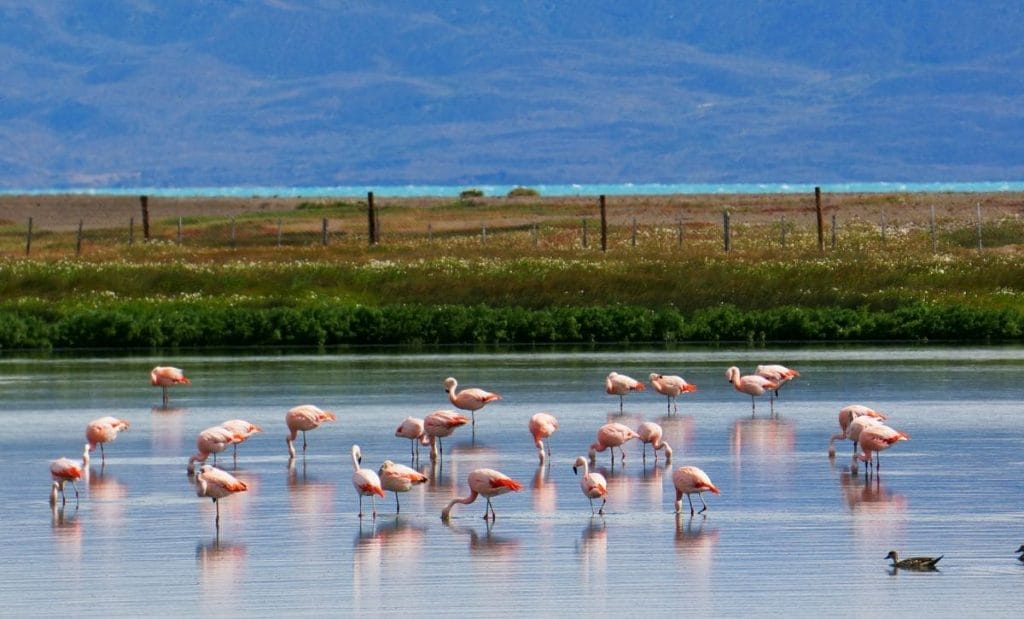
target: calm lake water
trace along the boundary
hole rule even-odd
[[[1019,616],[1024,568],[1013,552],[1024,541],[1023,348],[837,348],[527,351],[497,354],[316,354],[0,358],[0,555],[0,616],[183,616],[378,615],[681,616],[795,615],[800,616]],[[449,375],[504,396],[477,414],[477,426],[458,429],[435,467],[424,450],[418,465],[432,481],[401,496],[401,515],[396,517],[392,493],[378,505],[378,518],[358,518],[349,449],[360,444],[366,467],[376,469],[384,459],[410,464],[409,441],[392,436],[402,419],[449,407],[441,381]],[[671,467],[642,460],[640,443],[626,444],[627,462],[610,467],[608,452],[598,454],[598,467],[610,480],[606,515],[593,516],[571,467],[610,418],[635,427],[642,419],[660,422],[675,453]],[[249,485],[249,491],[223,500],[218,535],[211,501],[197,497],[185,469],[199,430],[239,416],[265,429],[239,447],[236,466],[226,451],[218,462]],[[859,402],[889,413],[889,424],[913,437],[883,453],[881,474],[869,480],[848,474],[851,445],[843,441],[834,460],[826,452],[840,407]],[[132,428],[108,446],[105,466],[96,454],[79,502],[54,511],[48,506],[50,460],[81,455],[86,422],[105,414],[128,419]],[[680,399],[678,414],[667,415],[665,399],[652,390],[627,396],[620,416],[618,398],[603,393],[604,376],[612,369],[646,381],[649,372],[681,374],[700,389]],[[440,521],[441,508],[453,497],[467,495],[466,474],[477,467],[495,467],[523,483],[524,490],[495,498],[496,524],[484,524],[484,500],[456,507],[450,523]],[[748,373],[759,363],[783,363],[803,375],[783,388],[772,417],[768,399],[761,398],[752,417],[750,397],[735,392],[723,376],[731,364]],[[721,490],[704,516],[674,515],[671,470],[687,463],[703,468]],[[339,421],[308,433],[309,451],[288,468],[284,412],[305,402],[337,412]],[[560,418],[549,465],[540,468],[526,425],[530,415],[547,410]],[[157,363],[181,366],[194,384],[172,390],[170,409],[160,409],[160,391],[148,385],[148,371]],[[937,573],[892,573],[883,557],[892,548],[909,555],[945,555]]]

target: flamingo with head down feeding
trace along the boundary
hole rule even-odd
[[[858,460],[868,463],[865,473],[871,468],[872,459],[874,463],[876,473],[880,468],[879,453],[898,442],[911,439],[908,435],[883,424],[868,426],[862,430],[858,438],[858,444],[863,452],[857,456]]]
[[[624,463],[625,455],[621,445],[634,438],[639,438],[638,433],[623,424],[616,422],[610,422],[600,427],[597,432],[596,440],[590,447],[588,454],[591,462],[594,462],[596,458],[596,452],[601,452],[606,449],[610,449],[612,463],[614,464],[614,448],[618,447],[620,451],[621,459]]]
[[[287,445],[290,458],[295,458],[295,451],[293,443],[301,430],[303,437],[303,453],[307,450],[306,432],[318,428],[322,423],[336,421],[335,413],[323,410],[313,405],[307,404],[297,406],[289,410],[286,414],[285,420],[290,433],[286,438]]]
[[[646,445],[651,443],[653,450],[654,458],[656,462],[658,458],[658,450],[663,448],[666,459],[666,464],[670,464],[673,453],[672,449],[667,442],[663,441],[663,429],[658,423],[647,421],[639,425],[637,431],[638,437],[643,445],[643,459],[646,460]]]
[[[522,488],[522,484],[500,472],[489,468],[480,468],[470,472],[468,476],[468,484],[470,488],[470,494],[465,497],[452,499],[442,511],[441,518],[446,521],[450,519],[451,511],[455,504],[472,504],[480,494],[486,498],[486,504],[484,517],[487,521],[489,513],[492,520],[496,518],[491,499],[496,496],[510,492],[519,492]]]
[[[230,446],[244,439],[243,435],[237,433],[223,426],[213,426],[203,430],[198,434],[196,439],[197,453],[190,457],[187,467],[188,474],[194,473],[196,462],[205,462],[210,455],[214,454],[214,463],[216,463],[216,454],[223,452]]]
[[[455,429],[470,422],[469,418],[450,410],[437,410],[427,415],[424,419],[424,435],[427,439],[431,447],[431,460],[436,460],[439,451],[443,457],[443,446],[440,438],[450,436]]]
[[[697,494],[703,505],[699,513],[704,512],[709,508],[703,498],[703,492],[709,491],[715,494],[720,494],[719,490],[711,481],[707,474],[699,468],[694,466],[684,466],[677,469],[673,474],[673,483],[676,489],[675,513],[681,513],[681,496],[686,495],[690,507],[691,517],[694,513],[691,494]]]
[[[835,455],[834,441],[850,438],[853,443],[854,452],[856,451],[857,443],[857,438],[848,436],[848,431],[853,420],[863,416],[873,418],[879,421],[884,421],[887,415],[863,405],[857,404],[853,404],[841,408],[838,415],[838,421],[841,432],[830,436],[829,443],[829,456],[831,457]]]
[[[75,461],[65,457],[52,461],[50,465],[50,470],[52,482],[49,501],[51,505],[55,505],[59,494],[62,505],[66,504],[66,497],[64,493],[65,484],[70,482],[75,490],[76,503],[79,497],[76,481],[88,477],[89,453],[89,445],[85,444],[81,463]]]
[[[85,432],[86,437],[88,442],[87,447],[89,451],[94,450],[98,444],[101,450],[101,461],[105,462],[105,455],[104,444],[115,440],[120,432],[128,430],[130,424],[128,421],[116,418],[112,416],[105,416],[95,419],[88,423]]]
[[[550,448],[549,444],[545,449],[544,439],[550,437],[558,428],[558,421],[551,413],[541,412],[532,415],[528,423],[528,427],[538,451],[538,456],[541,464],[544,463],[546,456],[550,458]]]

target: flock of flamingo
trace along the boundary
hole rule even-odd
[[[207,459],[232,447],[237,460],[237,446],[263,429],[245,420],[233,419],[200,431],[196,440],[197,452],[188,459],[187,472],[194,477],[197,496],[210,498],[217,505],[215,523],[219,530],[219,499],[247,490],[246,484],[221,468],[206,463]],[[634,429],[615,421],[600,426],[586,456],[576,456],[572,469],[580,478],[581,493],[590,501],[592,513],[603,514],[608,492],[607,479],[592,469],[598,453],[609,450],[613,464],[617,447],[624,462],[623,445],[634,438],[642,443],[646,460],[646,447],[650,443],[656,462],[661,451],[668,466],[674,452],[664,439],[661,425],[647,420]],[[475,425],[475,412],[502,396],[479,388],[458,389],[456,378],[448,377],[443,384],[453,408],[470,413],[469,417],[453,410],[437,410],[422,418],[406,417],[397,428],[394,436],[410,440],[410,454],[417,460],[420,446],[429,446],[431,461],[443,456],[442,440],[467,423]],[[850,470],[856,474],[858,462],[873,463],[878,470],[878,452],[910,437],[884,424],[885,414],[861,405],[849,405],[839,412],[840,432],[829,438],[829,455],[835,457],[835,440],[849,439],[855,446]],[[384,498],[386,490],[394,493],[399,513],[399,494],[428,481],[427,476],[410,467],[386,459],[377,471],[361,467],[362,455],[358,444],[351,447],[352,482],[359,499],[359,517],[363,518],[363,497],[371,499],[371,516],[376,517],[376,497]],[[86,428],[86,442],[81,463],[64,457],[51,462],[51,504],[66,503],[65,484],[70,483],[78,500],[77,480],[87,477],[91,452],[98,446],[105,460],[105,445],[131,426],[128,421],[108,416],[91,421]],[[523,484],[496,470],[479,467],[468,474],[469,495],[453,498],[441,512],[442,519],[449,519],[455,504],[471,504],[481,495],[486,501],[483,519],[496,519],[492,499],[505,493],[521,491]],[[756,415],[756,398],[768,393],[773,405],[781,386],[800,375],[798,371],[779,365],[761,365],[751,375],[742,375],[737,367],[729,367],[725,375],[736,391],[751,396],[752,413]],[[671,474],[675,491],[675,513],[682,513],[682,499],[685,494],[691,515],[708,510],[703,494],[720,492],[705,472],[696,466],[680,466]],[[336,419],[336,414],[306,403],[288,410],[285,416],[287,448],[291,462],[296,456],[295,442],[301,431],[303,454],[307,449],[306,433]],[[668,412],[678,412],[677,397],[697,390],[682,377],[652,373],[648,381],[656,392],[666,397]],[[551,455],[544,443],[558,428],[558,419],[548,412],[538,412],[527,423],[542,465]],[[161,388],[164,407],[169,403],[168,387],[191,383],[181,369],[161,365],[151,370],[150,383]],[[620,412],[626,395],[645,390],[645,383],[614,371],[606,377],[605,392],[620,397]],[[692,497],[696,493],[702,505],[696,512]]]

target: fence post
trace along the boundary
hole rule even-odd
[[[976,229],[978,249],[979,252],[983,250],[982,235],[982,218],[981,213],[980,202],[976,202]]]
[[[606,252],[607,248],[607,227],[606,204],[606,198],[604,194],[599,195],[599,200],[601,223],[601,248],[602,252]]]
[[[378,241],[374,200],[374,195],[372,191],[367,193],[368,217],[368,229],[369,245],[376,245]]]
[[[327,246],[328,242],[328,220],[326,217],[322,219],[321,240],[322,246]]]
[[[581,223],[582,245],[584,249],[588,247],[588,227],[586,218],[582,218]]]
[[[631,247],[636,247],[637,233],[637,224],[636,217],[633,217],[632,222]]]
[[[28,219],[28,225],[26,239],[26,249],[25,253],[27,257],[30,255],[32,236],[33,220],[31,216]]]
[[[823,213],[821,203],[821,191],[819,186],[815,186],[815,201],[818,241],[819,253],[824,251],[824,229]]]
[[[76,257],[79,257],[81,253],[82,240],[83,236],[83,221],[84,220],[80,219],[77,232],[76,245]]]
[[[934,205],[930,205],[930,222],[929,226],[931,241],[932,243],[933,253],[937,253],[937,245],[936,224],[935,209]]]
[[[837,230],[836,215],[832,213],[831,220],[831,248],[835,251],[837,244]]]
[[[132,246],[134,243],[134,217],[130,217],[129,226],[129,246]]]
[[[149,214],[148,207],[148,196],[144,195],[140,196],[140,200],[142,215],[143,236],[144,240],[148,242],[150,239]]]
[[[731,249],[730,218],[730,214],[728,210],[723,210],[723,229],[724,251],[728,253]]]

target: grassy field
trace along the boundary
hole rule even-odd
[[[813,195],[614,197],[607,200],[605,249],[596,198],[544,198],[408,199],[375,201],[380,242],[369,243],[367,201],[238,200],[151,201],[150,240],[144,240],[136,199],[92,197],[84,206],[75,199],[52,197],[49,211],[36,204],[0,212],[0,347],[33,348],[394,344],[406,345],[634,341],[841,341],[880,340],[1019,341],[1024,335],[1024,197],[1014,194],[875,194],[824,197],[821,249]],[[34,220],[31,242],[18,215],[29,212]],[[89,204],[104,216],[86,219]],[[77,210],[81,227],[65,223]]]

